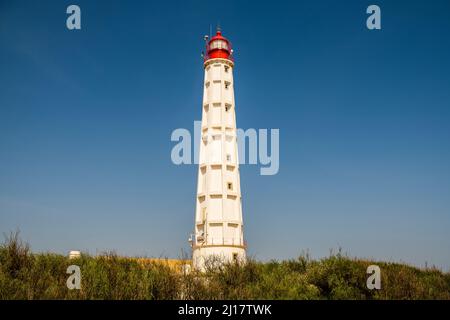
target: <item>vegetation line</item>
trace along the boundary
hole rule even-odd
[[[96,257],[83,254],[79,258],[73,259],[60,255],[47,253],[35,254],[31,252],[28,244],[22,242],[17,233],[10,235],[0,247],[0,299],[450,299],[450,274],[434,269],[422,270],[403,264],[353,259],[338,254],[316,261],[304,256],[288,261],[275,261],[264,263],[251,260],[244,264],[222,264],[210,263],[205,273],[187,272],[178,266],[152,259],[141,259],[120,257],[113,253],[109,253]],[[366,286],[367,275],[366,270],[370,264],[377,264],[381,269],[382,290],[369,290]],[[69,276],[66,272],[69,265],[78,265],[81,271],[81,290],[68,290],[66,283]]]

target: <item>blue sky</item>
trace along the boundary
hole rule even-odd
[[[352,256],[437,266],[450,271],[450,3],[446,1],[312,1],[272,2],[232,1],[222,2],[200,1],[0,1],[0,233],[18,229],[34,250],[65,253],[74,248],[96,253],[115,249],[119,254],[179,257],[182,249],[188,252],[187,238],[193,227],[197,167],[172,165],[170,133],[177,128],[193,129],[193,120],[200,120],[203,76],[202,64],[203,36],[219,21],[225,34],[234,44],[236,64],[234,72],[238,128],[280,128],[280,172],[274,176],[259,176],[259,166],[243,165],[241,171],[245,233],[250,255],[262,260],[292,258],[309,249],[313,257],[323,257],[339,247]],[[82,31],[69,31],[66,27],[66,7],[78,3],[82,12]],[[382,31],[369,31],[366,27],[366,7],[378,3],[382,13]]]

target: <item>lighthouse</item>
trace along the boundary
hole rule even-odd
[[[192,250],[193,268],[203,271],[209,262],[244,262],[246,258],[246,246],[243,236],[243,224],[237,139],[233,73],[234,65],[233,52],[230,41],[222,36],[221,30],[217,30],[217,34],[210,39],[205,35],[206,51],[203,56],[204,77],[201,132],[199,152],[199,162],[196,201],[194,232],[190,239]]]

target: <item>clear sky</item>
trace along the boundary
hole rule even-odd
[[[244,222],[249,254],[260,260],[292,258],[307,250],[317,259],[340,247],[351,256],[433,265],[450,271],[450,1],[443,1],[180,1],[20,1],[0,0],[0,233],[18,229],[34,250],[65,253],[73,248],[95,253],[115,249],[119,254],[179,257],[182,249],[189,251],[187,239],[193,227],[197,169],[195,165],[175,166],[170,159],[172,131],[177,128],[193,129],[193,120],[200,120],[203,78],[202,60],[203,36],[220,21],[224,35],[234,43],[236,66],[234,72],[238,128],[280,128],[280,172],[273,176],[259,176],[259,166],[241,165]],[[370,32],[366,27],[366,7],[372,3],[381,6],[382,30]],[[82,30],[70,32],[66,27],[66,7],[78,3],[82,12]]]

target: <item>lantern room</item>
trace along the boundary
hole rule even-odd
[[[219,58],[224,59],[233,60],[232,54],[233,52],[230,41],[222,36],[221,30],[217,30],[216,35],[212,37],[209,41],[206,46],[206,55],[204,56],[204,60],[214,59]]]

